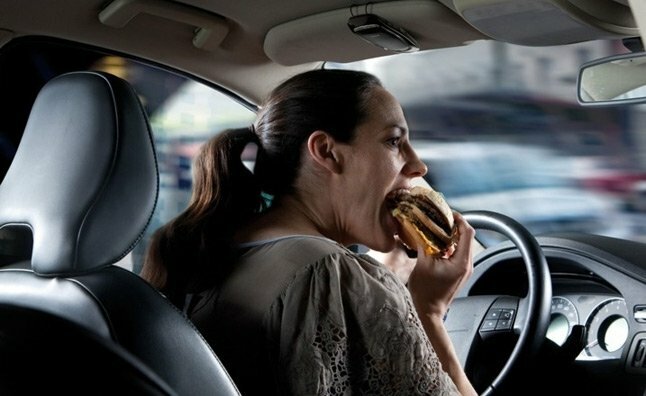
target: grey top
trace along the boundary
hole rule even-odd
[[[310,236],[291,236],[241,245],[239,258],[224,284],[219,289],[203,293],[191,316],[202,333],[212,345],[244,395],[340,395],[361,394],[384,395],[457,395],[458,391],[449,376],[444,372],[414,309],[407,289],[386,267],[367,256],[357,254],[329,239]]]

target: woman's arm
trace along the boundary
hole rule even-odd
[[[471,384],[460,364],[450,339],[443,322],[443,317],[432,314],[425,315],[421,314],[420,319],[428,337],[442,365],[442,367],[449,375],[462,395],[470,395],[476,396],[477,393]]]
[[[417,264],[410,275],[408,285],[416,310],[426,333],[438,356],[443,368],[449,375],[463,395],[477,395],[460,364],[456,353],[443,323],[443,319],[455,294],[472,273],[473,269],[472,256],[472,247],[475,231],[464,219],[460,214],[454,213],[455,221],[460,235],[456,249],[449,258],[434,258],[424,256],[422,248],[418,254]]]

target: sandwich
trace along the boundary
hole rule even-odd
[[[453,212],[444,198],[442,194],[430,188],[416,186],[408,190],[399,190],[390,195],[387,200],[387,205],[392,214],[399,223],[399,238],[407,248],[417,252],[421,247],[427,256],[443,256],[452,254],[457,237],[457,229],[454,224]]]

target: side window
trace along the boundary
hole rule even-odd
[[[94,66],[98,69],[120,75],[129,82],[140,95],[148,113],[154,137],[159,169],[160,183],[159,197],[153,218],[142,241],[125,260],[122,264],[136,272],[140,271],[149,237],[160,226],[172,219],[186,207],[190,198],[192,183],[192,165],[193,159],[204,142],[224,129],[251,125],[255,116],[255,112],[230,96],[202,83],[136,62],[113,56],[109,56],[99,60]],[[112,69],[116,63],[118,68]]]
[[[104,71],[121,77],[128,81],[138,93],[149,117],[154,137],[160,174],[160,187],[158,203],[152,220],[143,239],[133,251],[118,264],[139,273],[149,237],[157,228],[174,217],[186,207],[190,197],[192,181],[192,161],[201,144],[224,129],[251,125],[255,116],[253,107],[224,92],[173,72],[143,63],[92,49],[83,49],[65,43],[48,41],[43,39],[24,39],[9,45],[0,52],[0,104],[5,110],[3,128],[0,132],[0,178],[4,177],[20,140],[32,104],[40,88],[50,79],[58,75],[75,70],[91,70]]]

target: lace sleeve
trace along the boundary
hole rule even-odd
[[[459,395],[458,391],[448,375],[444,372],[415,312],[406,288],[382,266],[348,253],[330,256],[301,271],[271,310],[269,319],[270,339],[275,351],[273,358],[278,369],[282,394],[301,395],[346,395],[350,394],[383,395]]]

